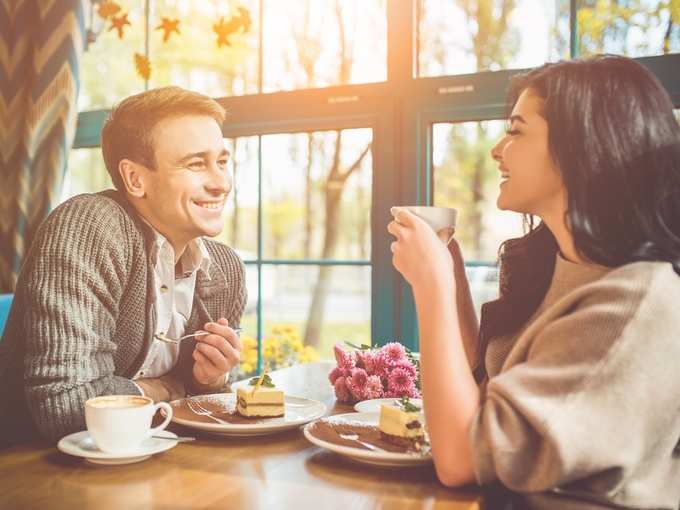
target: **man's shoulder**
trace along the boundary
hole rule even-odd
[[[114,219],[121,219],[128,216],[124,208],[116,198],[117,192],[113,190],[107,190],[99,193],[87,193],[74,196],[65,201],[54,209],[47,219],[51,222],[76,219],[80,217],[87,219],[88,224],[107,223]]]
[[[212,259],[216,259],[218,264],[223,267],[233,265],[242,266],[243,263],[240,257],[234,249],[223,243],[212,239],[203,238],[203,241]]]

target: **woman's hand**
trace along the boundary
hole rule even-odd
[[[391,250],[393,254],[393,265],[411,285],[414,289],[419,288],[427,288],[435,284],[449,281],[452,287],[455,288],[455,284],[453,272],[453,260],[450,253],[442,239],[423,220],[407,210],[399,208],[393,208],[394,220],[388,224],[387,231],[397,239],[391,245]],[[443,233],[443,235],[450,236],[450,232]]]

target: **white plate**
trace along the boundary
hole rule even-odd
[[[165,430],[157,433],[157,435],[170,439],[149,438],[144,441],[135,451],[123,454],[117,454],[105,453],[98,449],[87,430],[68,435],[61,439],[57,444],[57,448],[64,453],[71,455],[85,458],[89,462],[96,464],[113,465],[126,464],[139,462],[148,458],[152,455],[172,448],[179,443],[171,438],[177,438],[176,434]]]
[[[378,399],[367,400],[361,401],[354,405],[354,409],[358,412],[367,413],[376,412],[380,412],[380,408],[382,404],[391,405],[401,399],[397,398],[382,398]],[[417,406],[422,408],[422,400],[417,398],[410,398],[410,402]]]
[[[272,434],[295,428],[325,415],[327,410],[325,404],[315,400],[285,395],[285,416],[274,418],[255,418],[252,423],[235,424],[229,423],[219,423],[213,420],[206,422],[202,416],[197,416],[198,420],[186,418],[186,412],[179,416],[176,407],[181,406],[184,399],[171,402],[174,411],[172,421],[181,425],[218,435],[229,436],[255,436]],[[224,410],[234,410],[236,402],[235,392],[218,394],[195,396],[190,399],[202,402],[210,402],[213,406],[217,405]]]
[[[333,443],[325,441],[315,436],[311,432],[312,422],[304,427],[303,431],[305,436],[309,441],[318,446],[348,457],[354,460],[374,465],[400,467],[415,466],[430,464],[432,460],[430,453],[423,454],[411,453],[383,452],[368,450],[361,447],[352,447]],[[332,422],[359,422],[363,424],[378,426],[379,413],[346,413],[325,418],[323,419]]]

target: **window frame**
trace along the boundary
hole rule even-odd
[[[512,76],[527,69],[513,69],[462,75],[419,78],[415,76],[417,46],[415,41],[417,0],[387,0],[387,81],[383,82],[217,98],[229,113],[223,129],[226,138],[246,136],[369,127],[373,130],[372,165],[371,261],[263,260],[259,242],[258,261],[246,261],[257,265],[276,264],[317,265],[371,265],[371,337],[375,346],[397,339],[413,351],[418,349],[417,326],[414,302],[410,287],[392,267],[390,246],[392,239],[385,229],[391,218],[389,211],[393,204],[431,205],[433,197],[432,182],[432,124],[440,122],[461,122],[502,119],[505,113],[505,92]],[[658,77],[669,93],[675,106],[680,108],[680,53],[634,59],[648,67]],[[109,110],[80,111],[73,148],[99,147],[101,128]],[[570,0],[570,58],[579,56],[576,26],[576,0]],[[258,372],[262,367],[262,309],[258,302]],[[261,287],[262,272],[258,270],[258,283]],[[469,261],[470,265],[486,264],[478,261]],[[257,228],[261,236],[261,217]],[[258,166],[261,173],[261,157]]]

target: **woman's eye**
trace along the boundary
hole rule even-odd
[[[516,129],[506,129],[506,134],[512,136],[520,134],[520,131]]]
[[[228,160],[226,159],[222,160],[220,160],[217,162],[219,167],[222,168],[226,168],[228,163]]]
[[[205,163],[202,161],[196,161],[188,164],[188,167],[191,169],[195,170],[199,170],[205,167]]]

